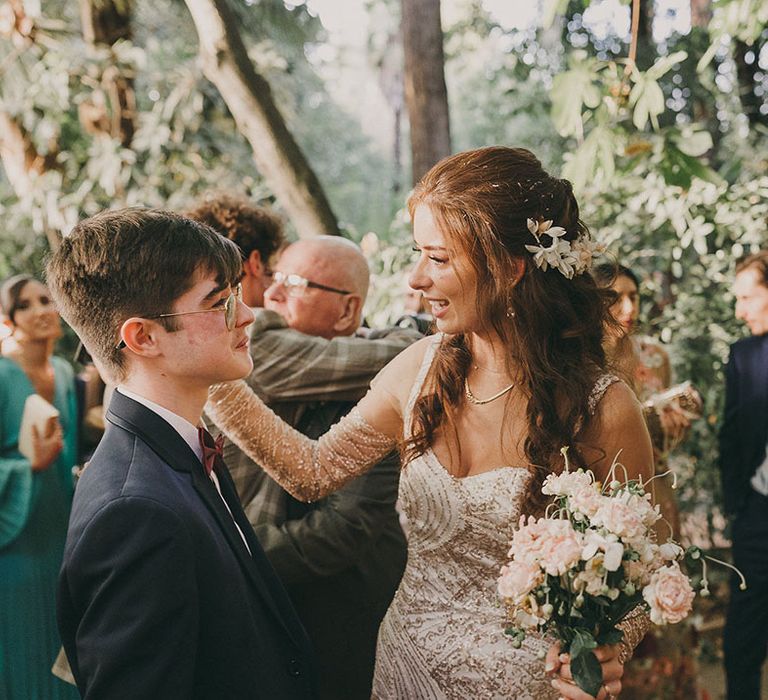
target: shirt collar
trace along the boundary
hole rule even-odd
[[[121,385],[116,388],[121,394],[141,404],[158,415],[171,425],[188,445],[198,459],[202,461],[202,449],[200,445],[198,428],[184,418],[162,406],[128,389]]]

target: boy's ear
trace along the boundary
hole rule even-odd
[[[147,319],[136,317],[131,317],[122,324],[120,331],[120,335],[127,348],[131,350],[134,354],[144,357],[158,357],[161,353],[158,342],[158,336],[159,324]]]

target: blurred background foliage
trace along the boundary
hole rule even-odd
[[[592,234],[608,243],[611,256],[635,269],[644,280],[642,314],[648,332],[668,343],[678,379],[691,379],[704,395],[707,413],[675,460],[683,479],[683,507],[708,514],[713,532],[722,526],[711,517],[718,497],[715,436],[722,402],[722,370],[729,343],[745,332],[734,320],[729,286],[735,257],[765,245],[768,222],[768,0],[641,0],[635,45],[631,41],[631,2],[615,0],[441,0],[445,70],[452,151],[492,144],[518,145],[532,149],[549,169],[573,180]],[[0,3],[0,221],[0,277],[23,270],[39,273],[44,254],[77,220],[106,207],[142,205],[184,209],[206,190],[225,189],[282,209],[253,163],[253,154],[216,87],[203,76],[198,55],[198,34],[185,2],[175,0],[8,0]],[[344,232],[362,243],[375,269],[368,319],[377,326],[397,317],[412,255],[405,200],[411,185],[400,0],[229,0],[250,59],[267,80],[286,123],[318,177]],[[82,4],[115,10],[120,31],[97,42],[88,39]]]

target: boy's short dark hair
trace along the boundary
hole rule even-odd
[[[760,284],[768,288],[768,250],[762,250],[755,253],[741,257],[736,262],[736,275],[748,269],[753,269],[757,272]]]
[[[270,259],[283,245],[285,240],[282,221],[274,214],[267,209],[253,204],[244,198],[220,192],[212,192],[206,194],[194,208],[185,212],[186,216],[207,225],[239,246],[246,260],[254,250],[259,252],[262,264],[267,265]]]
[[[220,236],[208,226],[168,211],[138,208],[103,212],[80,222],[47,262],[47,279],[50,290],[61,314],[77,333],[89,352],[113,381],[120,381],[126,377],[125,353],[117,349],[121,324],[132,316],[146,317],[170,312],[175,301],[196,283],[196,275],[201,272],[214,273],[219,284],[237,284],[242,273],[242,262],[236,245]],[[177,319],[158,319],[168,331],[178,329]]]

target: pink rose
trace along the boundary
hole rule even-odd
[[[635,539],[645,534],[646,527],[643,521],[643,514],[636,509],[625,503],[617,497],[606,499],[605,498],[592,519],[592,524],[604,527],[610,532],[625,540]]]
[[[571,510],[577,511],[591,519],[598,510],[605,498],[592,486],[584,488],[578,489],[569,495],[568,504]]]
[[[686,617],[690,611],[695,594],[686,575],[681,571],[677,562],[673,563],[658,570],[652,576],[650,582],[643,590],[643,596],[650,609],[651,620],[656,624],[677,623]]]
[[[580,469],[574,472],[568,471],[557,474],[550,474],[545,480],[542,487],[542,493],[549,495],[563,495],[567,496],[579,490],[591,487],[593,484],[593,478],[591,474]]]
[[[515,603],[519,602],[543,581],[542,571],[538,567],[526,563],[513,561],[502,567],[500,576],[498,580],[498,591],[500,596],[510,600]]]
[[[542,518],[537,521],[530,519],[528,525],[520,529],[514,536],[510,553],[515,559],[533,565],[537,564],[552,576],[563,574],[581,559],[582,542],[579,535],[568,520],[551,520]]]

